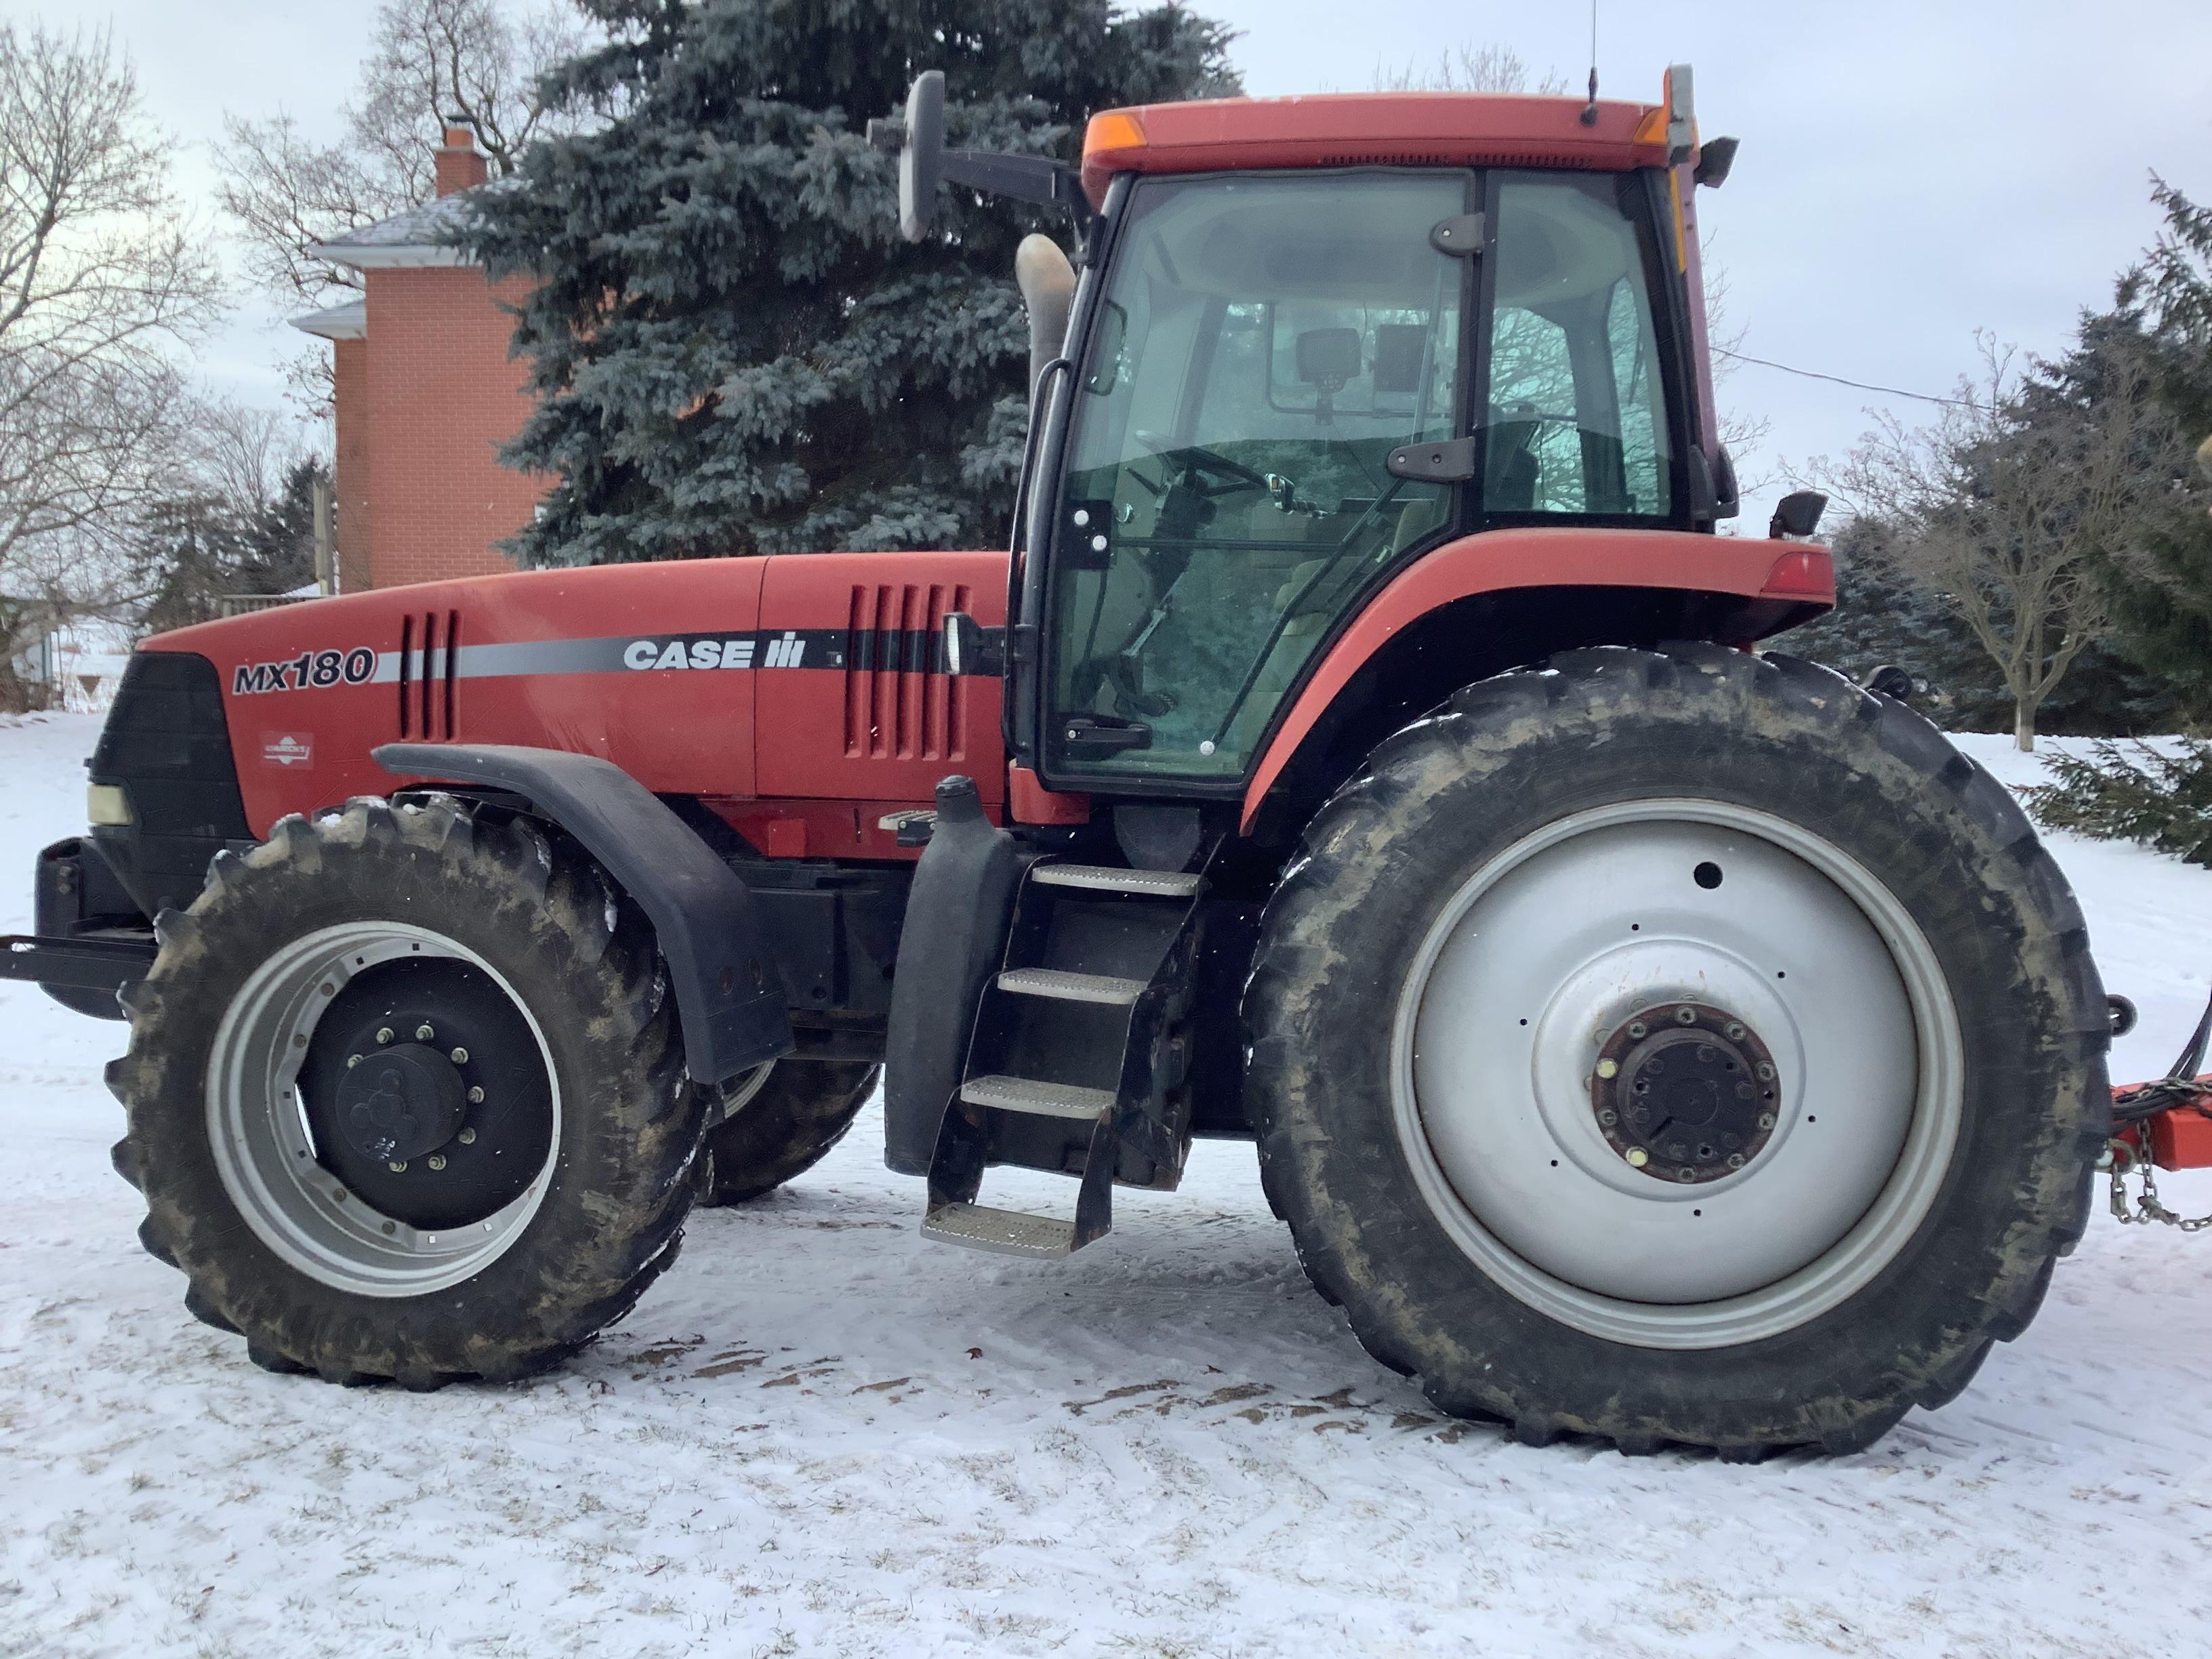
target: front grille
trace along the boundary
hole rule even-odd
[[[852,589],[845,652],[844,752],[848,758],[956,761],[965,757],[959,702],[941,658],[945,616],[970,610],[970,590],[963,585],[860,584]]]
[[[123,884],[149,917],[164,907],[186,905],[199,892],[210,858],[230,842],[250,840],[220,683],[212,662],[194,653],[143,649],[132,654],[88,766],[91,782],[123,786],[135,820],[128,826],[99,826],[93,837]]]
[[[399,738],[420,740],[451,740],[458,736],[458,665],[460,629],[457,610],[403,617],[398,684],[398,728]]]

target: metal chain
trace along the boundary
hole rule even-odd
[[[2140,1157],[2128,1142],[2116,1138],[2109,1140],[2105,1163],[2109,1173],[2111,1210],[2116,1219],[2125,1224],[2161,1223],[2192,1233],[2212,1226],[2212,1215],[2187,1218],[2167,1209],[2160,1200],[2151,1160]],[[2140,1175],[2142,1191],[2131,1207],[2125,1184],[2126,1176],[2133,1170]]]

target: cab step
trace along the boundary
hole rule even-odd
[[[1059,1000],[1123,1006],[1134,1004],[1146,988],[1146,981],[1043,968],[1025,968],[1001,971],[997,977],[998,988],[1012,994],[1046,998]]]
[[[994,1109],[1090,1121],[1113,1109],[1116,1097],[1112,1091],[1002,1075],[968,1078],[960,1087],[963,1101]]]
[[[921,1226],[922,1236],[930,1241],[1035,1259],[1056,1259],[1066,1256],[1078,1248],[1076,1223],[1052,1217],[1006,1210],[970,1202],[952,1202],[932,1211]]]
[[[921,1233],[929,1241],[1044,1260],[1066,1256],[1112,1231],[1112,1189],[1117,1180],[1159,1191],[1176,1184],[1189,1146],[1188,1040],[1182,1030],[1191,999],[1206,879],[1194,874],[1036,860],[1026,866],[998,971],[987,983],[972,1024],[965,1070],[941,1121]],[[987,1169],[997,1164],[1078,1177],[1073,1220],[992,1207],[977,1201]]]
[[[1031,880],[1040,884],[1149,896],[1188,898],[1198,893],[1205,879],[1199,874],[1061,863],[1048,863],[1037,865],[1031,872]]]

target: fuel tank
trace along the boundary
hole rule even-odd
[[[955,611],[1002,625],[1008,560],[1003,552],[800,554],[518,573],[307,601],[158,635],[141,648],[204,655],[216,668],[247,822],[260,836],[282,816],[394,787],[369,752],[386,742],[532,744],[611,759],[658,794],[696,797],[769,855],[912,858],[876,820],[901,807],[927,805],[937,781],[955,771],[974,776],[995,809],[1005,790],[997,676],[946,672],[942,620]]]

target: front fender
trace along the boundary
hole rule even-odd
[[[488,786],[520,795],[580,843],[644,911],[654,928],[671,978],[682,1024],[687,1069],[696,1082],[711,1085],[793,1050],[793,1043],[782,990],[751,894],[742,881],[675,812],[621,768],[605,759],[568,751],[523,746],[393,744],[375,748],[373,758],[386,770],[405,778]]]
[[[1799,543],[1651,530],[1533,527],[1492,531],[1449,542],[1419,558],[1380,589],[1326,650],[1268,743],[1243,799],[1242,828],[1249,833],[1265,799],[1310,732],[1359,670],[1396,635],[1432,611],[1472,596],[1516,589],[1628,588],[1718,596],[1744,602],[1734,611],[1735,632],[1724,643],[1748,644],[1833,607],[1835,593],[1832,564],[1826,548]]]

